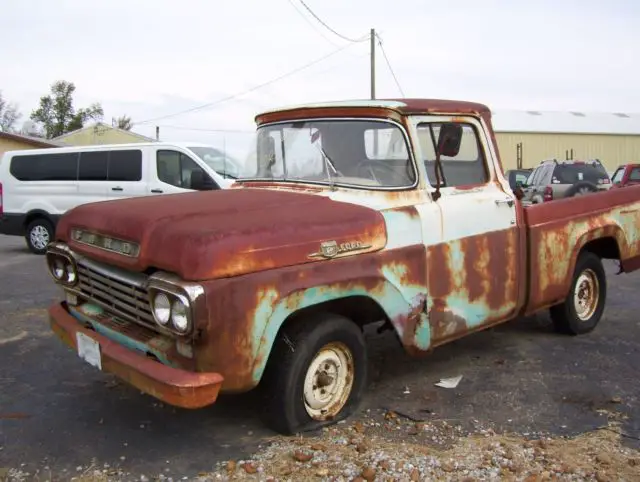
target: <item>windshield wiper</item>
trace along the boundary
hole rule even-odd
[[[318,145],[318,148],[322,155],[329,178],[329,183],[331,190],[335,190],[335,185],[332,177],[329,171],[329,167],[331,168],[336,176],[340,176],[340,174],[336,168],[333,162],[322,147]]]
[[[226,179],[226,178],[237,179],[238,177],[230,174],[225,171],[215,171],[222,176]]]

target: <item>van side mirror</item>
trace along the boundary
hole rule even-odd
[[[218,188],[214,181],[201,169],[196,169],[191,172],[190,183],[191,189],[199,191],[214,190]]]
[[[437,146],[438,152],[441,156],[454,157],[458,155],[460,148],[463,132],[462,126],[458,123],[448,122],[441,125],[439,132],[438,142]]]

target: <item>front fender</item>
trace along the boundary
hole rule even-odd
[[[382,309],[391,322],[401,340],[406,344],[429,347],[431,338],[430,327],[424,314],[420,310],[426,299],[426,293],[417,287],[396,284],[398,280],[391,280],[385,277],[375,278],[360,278],[356,281],[344,281],[298,290],[277,301],[257,344],[258,347],[252,372],[255,384],[259,382],[265,370],[272,348],[280,329],[288,317],[300,310],[331,301],[356,296],[364,296],[376,302]],[[264,298],[264,306],[257,309],[263,315],[274,300],[273,294]]]

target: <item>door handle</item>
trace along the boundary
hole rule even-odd
[[[112,191],[123,191],[123,188],[121,187],[112,187]]]
[[[153,189],[152,188],[151,193],[163,193],[163,190],[159,189]]]
[[[495,201],[496,205],[506,204],[510,207],[512,207],[514,204],[514,200],[512,199],[498,199],[496,200]]]

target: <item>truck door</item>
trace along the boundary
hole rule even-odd
[[[414,137],[418,139],[417,160],[425,166],[431,192],[436,189],[434,136],[437,143],[440,123],[454,121],[462,124],[463,136],[459,152],[455,157],[442,157],[441,162],[443,174],[439,200],[420,206],[427,259],[427,309],[431,331],[431,345],[439,344],[473,330],[502,321],[512,316],[518,308],[519,294],[519,279],[521,242],[519,236],[515,198],[503,176],[497,170],[496,155],[480,121],[474,117],[454,118],[431,116],[415,118],[412,128]]]

